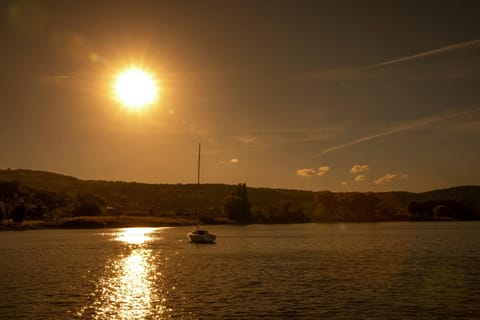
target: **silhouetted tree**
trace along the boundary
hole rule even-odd
[[[420,202],[411,202],[408,207],[409,213],[413,215],[418,219],[427,220],[443,219],[447,218],[459,220],[469,220],[478,219],[479,217],[474,206],[470,200],[466,199],[450,199],[446,200],[435,200]]]
[[[334,194],[330,191],[320,191],[315,194],[314,199],[314,203],[315,207],[314,212],[314,220],[319,221],[331,221],[338,220],[337,213],[338,209],[338,205],[337,200]]]
[[[441,204],[439,204],[435,206],[432,211],[433,213],[433,217],[438,219],[439,218],[455,218],[456,216],[455,212],[449,207],[447,205]]]
[[[24,204],[22,203],[20,203],[13,208],[12,214],[12,218],[13,222],[18,223],[22,223],[25,218],[26,210],[26,208]]]
[[[0,182],[0,198],[11,198],[15,196],[15,194],[19,193],[20,190],[18,181],[13,180],[11,181],[4,181]]]
[[[310,221],[310,219],[304,214],[303,209],[288,200],[281,200],[277,205],[273,206],[269,206],[266,211],[265,216],[259,222],[257,217],[257,222],[280,223],[297,223]]]
[[[227,218],[234,220],[240,223],[248,223],[252,222],[251,205],[248,200],[247,195],[247,189],[246,184],[238,184],[234,192],[224,200],[224,212]]]
[[[316,194],[314,200],[315,206],[314,215],[314,219],[318,221],[377,221],[377,207],[380,202],[380,200],[375,193],[362,193],[358,192],[338,193],[333,193],[329,191],[321,191]]]
[[[347,220],[352,221],[375,221],[376,217],[376,211],[377,205],[380,201],[378,197],[373,193],[370,192],[368,193],[353,192],[344,194],[346,196],[340,201],[343,205],[343,215]]]
[[[38,203],[35,207],[35,209],[30,211],[31,214],[29,218],[35,220],[39,220],[43,219],[43,216],[46,210],[39,204]]]
[[[78,216],[85,215],[92,216],[99,215],[103,212],[100,206],[99,206],[97,197],[91,193],[85,193],[77,196],[77,199],[73,211],[73,215]]]

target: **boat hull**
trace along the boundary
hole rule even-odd
[[[187,236],[190,242],[195,243],[214,243],[216,239],[216,236],[207,232],[205,233],[203,233],[191,232],[187,234]]]

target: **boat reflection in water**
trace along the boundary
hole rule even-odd
[[[106,266],[105,275],[98,283],[97,297],[93,307],[93,319],[162,319],[167,310],[164,304],[165,299],[162,295],[161,289],[156,287],[154,283],[158,283],[158,275],[155,269],[155,256],[148,244],[152,239],[152,232],[160,230],[152,228],[131,228],[120,231],[114,240],[120,241],[125,244],[125,252]]]

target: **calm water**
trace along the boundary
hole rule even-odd
[[[311,319],[411,319],[480,318],[480,222],[445,222],[437,223],[321,224],[263,226],[216,226],[208,228],[219,237],[216,245],[194,245],[186,241],[187,228],[80,230],[52,230],[0,233],[0,319]]]

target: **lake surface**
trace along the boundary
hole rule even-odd
[[[85,230],[48,230],[13,232],[0,232],[0,319],[412,319],[471,319],[480,318],[480,222],[461,222],[403,223],[264,225],[238,226],[212,226],[208,229],[217,235],[217,243],[212,245],[189,244],[185,235],[192,228],[144,228]]]

